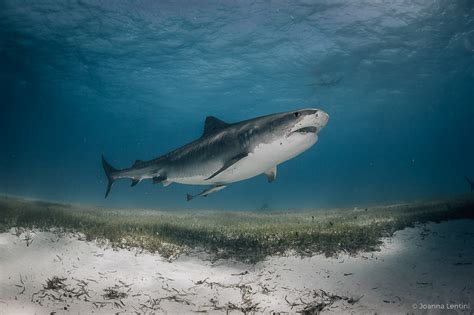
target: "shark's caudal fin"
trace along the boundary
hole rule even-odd
[[[188,193],[186,197],[187,201],[193,200],[192,199],[195,197],[189,194]]]
[[[115,179],[113,175],[118,170],[113,167],[106,161],[104,156],[102,154],[102,164],[106,175],[108,180],[107,190],[106,191],[105,198],[107,198],[108,194],[109,194],[113,183],[114,183]]]

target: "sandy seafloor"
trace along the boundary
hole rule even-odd
[[[48,314],[52,312],[77,314],[144,313],[192,314],[201,313],[242,313],[234,307],[247,307],[257,313],[295,314],[312,301],[322,301],[320,288],[327,293],[354,299],[339,299],[322,310],[322,314],[458,314],[473,314],[474,307],[474,220],[458,220],[436,224],[432,223],[398,231],[394,237],[385,239],[380,251],[352,256],[342,254],[335,258],[327,258],[322,255],[303,258],[292,255],[272,257],[253,265],[229,261],[210,262],[204,254],[187,255],[170,262],[155,254],[130,250],[116,250],[85,241],[78,235],[34,231],[32,243],[27,247],[23,235],[16,236],[13,229],[0,235],[0,314]],[[48,279],[54,276],[65,278],[65,288],[55,291],[42,289]],[[115,299],[107,299],[104,295],[110,286],[128,296]]]

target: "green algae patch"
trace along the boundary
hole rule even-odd
[[[0,197],[0,228],[6,230],[14,227],[26,229],[55,230],[82,233],[87,240],[108,244],[116,248],[136,248],[158,253],[171,260],[186,252],[197,250],[209,253],[212,259],[228,258],[251,263],[257,262],[270,255],[282,255],[290,251],[302,256],[308,256],[321,253],[327,256],[335,256],[342,252],[351,254],[377,250],[382,242],[382,238],[392,236],[395,231],[419,224],[457,219],[474,218],[474,195],[466,195],[444,200],[350,209],[314,210],[277,212],[199,211],[178,212],[132,209],[111,209],[65,204],[8,197]]]

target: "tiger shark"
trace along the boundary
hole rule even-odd
[[[228,123],[212,116],[206,117],[203,135],[196,140],[159,157],[148,161],[136,160],[131,167],[119,170],[112,167],[102,155],[102,163],[108,182],[105,198],[109,195],[113,183],[119,179],[132,179],[131,187],[146,179],[151,179],[154,184],[160,183],[165,187],[173,183],[193,185],[207,185],[211,186],[195,196],[187,194],[188,201],[198,196],[204,197],[223,189],[229,184],[251,178],[264,173],[269,183],[276,179],[278,165],[299,155],[311,147],[317,142],[319,133],[326,125],[329,119],[329,115],[320,109],[307,108],[303,109],[267,115],[234,123]]]

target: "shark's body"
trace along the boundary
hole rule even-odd
[[[230,124],[211,116],[206,118],[204,132],[200,138],[171,152],[150,161],[136,161],[132,167],[121,170],[117,170],[110,166],[103,157],[102,162],[109,182],[106,194],[107,196],[114,181],[123,178],[128,178],[132,180],[132,186],[145,179],[152,179],[154,183],[161,183],[166,186],[173,182],[192,185],[211,185],[210,189],[204,191],[198,195],[204,196],[222,189],[228,184],[250,178],[265,173],[270,182],[275,179],[278,165],[302,153],[316,143],[319,131],[326,125],[329,117],[325,112],[315,109],[304,109],[295,111],[274,114]],[[188,201],[195,196],[188,195]]]

